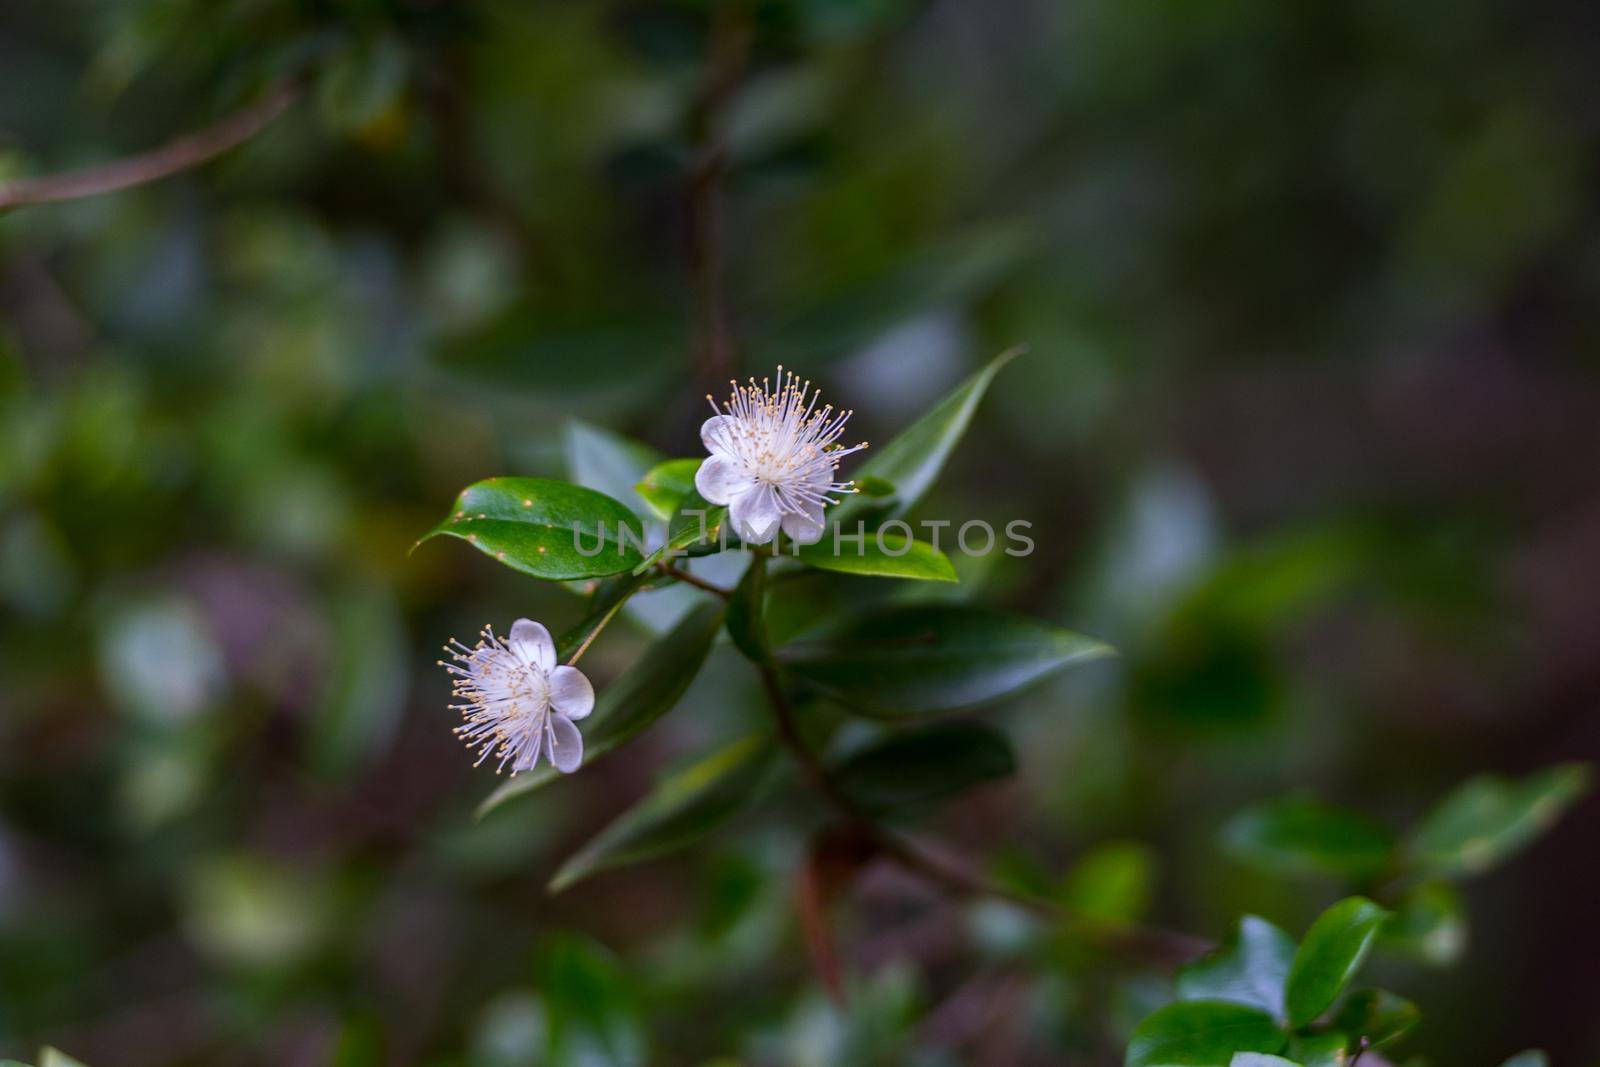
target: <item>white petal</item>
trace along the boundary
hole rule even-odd
[[[591,683],[577,668],[570,666],[558,666],[549,674],[549,697],[551,706],[562,715],[571,720],[579,720],[589,715],[593,708],[595,696]]]
[[[735,530],[744,541],[751,544],[764,544],[772,540],[778,528],[780,513],[771,489],[765,485],[757,487],[733,499],[729,509],[729,516]]]
[[[545,754],[551,764],[562,773],[571,773],[581,765],[583,752],[583,740],[577,728],[565,715],[553,714],[550,719],[549,730],[546,735]]]
[[[701,437],[704,445],[712,455],[729,453],[733,451],[733,443],[737,438],[740,425],[740,421],[732,415],[717,415],[706,420],[701,426]]]
[[[804,513],[785,513],[781,520],[781,528],[794,542],[801,544],[812,544],[821,540],[824,527],[823,506],[817,505],[807,508]]]
[[[554,643],[549,632],[542,624],[523,618],[513,624],[508,642],[510,649],[525,663],[536,666],[542,671],[548,673],[556,664]]]
[[[725,455],[714,454],[702,462],[695,475],[695,488],[711,504],[724,505],[755,487],[754,479],[749,476],[740,462]]]

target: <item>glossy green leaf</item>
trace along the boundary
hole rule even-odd
[[[1364,989],[1355,991],[1348,996],[1335,1014],[1333,1025],[1354,1040],[1364,1038],[1373,1046],[1381,1046],[1398,1038],[1414,1027],[1420,1020],[1421,1014],[1417,1006],[1408,1000],[1383,990]]]
[[[1155,889],[1156,859],[1152,849],[1140,843],[1129,841],[1109,841],[1095,846],[1077,860],[1061,885],[1059,898],[1074,914],[1113,923],[1132,923],[1142,918],[1148,907]]]
[[[653,514],[648,501],[637,489],[638,482],[662,461],[660,454],[648,446],[600,427],[576,420],[567,423],[564,441],[564,450],[568,475],[577,484],[604,494],[622,503],[641,515]]]
[[[771,657],[765,622],[765,606],[768,581],[765,557],[754,556],[729,601],[727,612],[727,628],[734,645],[754,663],[767,663]]]
[[[1296,949],[1293,939],[1272,924],[1256,916],[1243,916],[1236,932],[1224,945],[1211,953],[1184,966],[1177,975],[1176,992],[1179,1000],[1208,1000],[1233,1002],[1256,1008],[1277,1017],[1282,1015],[1286,984]]]
[[[448,536],[464,540],[480,551],[521,572],[543,579],[568,580],[605,576],[630,570],[642,561],[643,525],[634,513],[610,497],[587,488],[544,478],[500,477],[471,485],[459,495],[449,516],[421,539]]]
[[[1338,902],[1323,912],[1310,928],[1295,955],[1285,989],[1285,1011],[1290,1025],[1297,1027],[1310,1023],[1327,1009],[1359,970],[1389,913],[1373,902],[1361,897],[1350,897]]]
[[[1443,875],[1480,874],[1551,827],[1568,807],[1589,790],[1591,775],[1588,765],[1573,763],[1556,766],[1515,781],[1490,774],[1473,778],[1448,796],[1421,820],[1408,844],[1408,853],[1415,865],[1427,872]]]
[[[1346,1036],[1339,1032],[1317,1033],[1292,1036],[1288,1050],[1289,1056],[1306,1067],[1346,1067],[1348,1060]]]
[[[774,767],[776,751],[768,736],[752,735],[732,743],[667,776],[640,801],[627,810],[562,865],[552,879],[547,890],[555,894],[596,873],[649,859],[691,844],[738,812],[767,782]]]
[[[1468,924],[1466,912],[1458,890],[1447,881],[1424,882],[1409,889],[1397,903],[1394,916],[1384,927],[1379,941],[1384,947],[1430,964],[1444,967],[1460,958],[1468,940]]]
[[[664,521],[670,520],[682,503],[695,489],[694,479],[702,460],[695,458],[666,460],[654,466],[633,487],[655,516]]]
[[[1110,647],[1084,636],[1031,619],[959,605],[918,605],[885,609],[857,617],[818,639],[793,642],[778,652],[789,668],[844,704],[873,716],[888,718],[949,711],[983,704],[1012,694],[1058,670],[1112,654]]]
[[[830,529],[819,542],[786,550],[808,566],[825,570],[857,575],[954,582],[959,580],[952,563],[944,553],[928,544],[899,534],[878,532],[868,533],[858,540],[855,536],[839,537]]]
[[[1015,772],[1015,758],[1008,739],[999,731],[979,723],[960,722],[936,724],[891,735],[847,757],[831,774],[834,784],[854,805],[871,814],[928,807],[978,784],[1007,777]]]
[[[1392,837],[1383,826],[1358,813],[1333,806],[1305,797],[1288,797],[1253,806],[1231,819],[1223,831],[1224,846],[1233,856],[1271,873],[1328,875],[1357,880],[1366,879],[1384,870],[1395,846]]]
[[[1131,1036],[1124,1060],[1125,1067],[1229,1067],[1235,1054],[1241,1052],[1275,1054],[1284,1048],[1286,1037],[1269,1014],[1239,1004],[1198,1000],[1174,1002],[1160,1009],[1140,1023]]]
[[[977,407],[998,372],[1021,351],[1014,348],[998,356],[949,394],[935,407],[881,448],[875,448],[854,472],[852,477],[890,483],[894,489],[893,497],[885,499],[851,495],[834,510],[834,518],[853,531],[855,522],[871,511],[884,517],[901,516],[911,509],[932,486],[969,425]]]
[[[594,711],[579,724],[584,740],[583,768],[588,766],[633,737],[675,707],[699,671],[711,649],[722,622],[723,611],[721,603],[704,603],[691,610],[672,630],[654,642],[620,677],[599,689]],[[509,800],[542,787],[563,775],[545,763],[502,783],[478,808],[480,818]]]

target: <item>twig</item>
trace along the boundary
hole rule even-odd
[[[866,833],[879,850],[905,868],[940,886],[958,897],[999,899],[1021,906],[1074,929],[1077,933],[1107,949],[1163,966],[1177,966],[1215,947],[1206,940],[1176,931],[1103,921],[1077,913],[1052,900],[1013,890],[925,851],[880,826],[837,789],[821,762],[805,743],[798,730],[793,711],[775,668],[765,661],[757,666],[773,712],[779,739],[798,764],[809,785],[843,817]]]
[[[303,91],[297,82],[284,82],[273,88],[261,102],[239,110],[201,131],[178,138],[158,148],[104,164],[58,174],[46,175],[0,184],[0,213],[19,206],[42,204],[99,195],[155,181],[205,163],[256,136],[291,105]]]
[[[662,562],[657,565],[660,572],[665,575],[718,596],[725,600],[731,597],[733,591],[713,583],[678,568],[670,563]]]
[[[567,661],[567,666],[575,665],[597,637],[601,631],[605,628],[627,601],[628,596],[622,596],[606,612],[595,627],[587,634],[582,642]]]
[[[725,286],[726,260],[725,237],[725,184],[728,150],[723,136],[726,117],[744,70],[751,32],[743,12],[735,5],[721,5],[716,8],[711,34],[708,70],[689,117],[695,160],[687,180],[687,236],[689,264],[695,287],[694,335],[696,363],[703,388],[713,391],[733,375],[735,359],[734,342]]]

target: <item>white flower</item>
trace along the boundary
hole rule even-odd
[[[512,776],[535,767],[542,757],[563,774],[576,770],[582,761],[583,741],[573,721],[587,717],[594,705],[594,691],[588,679],[573,666],[556,666],[555,646],[546,627],[523,617],[513,624],[509,638],[498,637],[486,626],[479,642],[470,648],[455,640],[444,647],[456,663],[439,662],[454,676],[454,695],[465,703],[450,706],[462,712],[463,724],[454,731],[468,747],[478,750],[477,766],[492,755],[499,757],[497,773],[510,764]]]
[[[766,544],[782,529],[793,541],[810,544],[822,536],[824,505],[838,503],[829,493],[854,492],[852,484],[833,480],[842,457],[866,447],[864,443],[844,448],[835,444],[852,412],[835,412],[831,404],[815,409],[821,394],[779,366],[777,392],[772,391],[770,379],[735,386],[728,403],[721,408],[708,396],[717,414],[702,424],[701,437],[710,454],[694,477],[697,490],[709,503],[728,506],[732,527],[746,544]]]

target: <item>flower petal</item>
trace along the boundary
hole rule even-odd
[[[508,642],[510,649],[525,663],[535,666],[547,674],[555,665],[556,660],[554,644],[548,630],[541,624],[522,617],[513,624]]]
[[[695,474],[695,488],[711,504],[724,505],[755,488],[755,480],[748,475],[740,462],[726,455],[714,454],[701,463]]]
[[[736,531],[744,542],[752,544],[764,544],[772,540],[779,526],[780,512],[772,490],[765,485],[758,485],[749,491],[733,499],[729,507],[729,516]]]
[[[704,446],[714,455],[734,452],[733,443],[737,439],[741,421],[731,415],[716,415],[706,420],[701,426],[701,436]]]
[[[553,714],[550,719],[545,744],[545,754],[551,764],[561,773],[571,773],[581,765],[583,754],[583,740],[577,728],[565,715]]]
[[[562,665],[555,668],[549,675],[549,701],[555,711],[571,720],[579,720],[589,715],[593,708],[595,698],[592,684],[576,667]]]
[[[812,505],[803,512],[784,513],[781,520],[781,528],[794,542],[801,544],[812,544],[821,540],[824,528],[823,509],[822,505]]]

